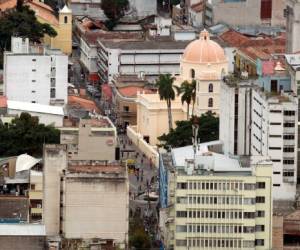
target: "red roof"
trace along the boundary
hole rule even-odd
[[[142,91],[147,94],[153,93],[157,92],[149,89],[144,89],[143,87],[129,86],[130,87],[126,87],[118,88],[119,93],[123,96],[126,97],[136,97],[138,91],[142,92]]]
[[[95,110],[98,114],[99,112],[99,110],[94,101],[77,96],[71,95],[69,96],[68,97],[68,104],[72,106],[73,105],[77,105],[91,112]]]
[[[7,100],[6,96],[0,96],[0,108],[6,108],[7,106]]]
[[[229,31],[224,32],[220,37],[223,41],[234,47],[239,47],[246,43],[246,42],[250,41],[250,39],[242,34],[233,30],[229,30]]]

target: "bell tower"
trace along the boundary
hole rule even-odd
[[[68,54],[68,55],[72,53],[72,13],[71,8],[70,10],[66,4],[59,12],[59,32],[61,47],[64,53]]]

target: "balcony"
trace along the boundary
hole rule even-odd
[[[42,214],[42,210],[44,209],[40,208],[31,208],[31,214]]]
[[[29,199],[32,200],[42,200],[43,198],[43,192],[41,191],[30,191],[29,194]]]

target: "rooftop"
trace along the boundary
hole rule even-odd
[[[157,93],[157,91],[156,90],[148,89],[143,87],[131,86],[127,86],[125,87],[118,87],[117,89],[120,94],[125,97],[130,98],[136,98],[138,92],[142,92],[146,94],[150,94]]]
[[[69,95],[68,98],[68,106],[71,106],[80,107],[86,110],[91,112],[95,111],[95,112],[99,113],[100,111],[95,102],[92,100],[85,98],[74,95]]]
[[[36,224],[4,224],[0,223],[0,236],[46,236],[46,232],[45,227],[44,225]]]
[[[68,168],[69,173],[81,173],[94,174],[98,173],[109,174],[121,174],[125,172],[126,168],[119,165],[70,165],[69,163]],[[73,164],[75,163],[70,163]]]
[[[41,113],[59,115],[64,116],[64,111],[63,107],[57,106],[44,105],[42,104],[25,102],[13,101],[7,100],[7,105],[8,109],[16,110],[20,110],[24,111]]]
[[[169,41],[165,40],[161,41],[162,40],[156,40],[136,41],[130,41],[132,42],[124,41],[118,41],[108,40],[98,39],[98,42],[101,42],[105,47],[113,49],[132,50],[162,50],[160,49],[169,50],[181,50],[183,51],[189,43],[191,41],[175,41],[170,39]]]
[[[111,122],[108,117],[97,115],[96,117],[92,117],[84,119],[73,118],[67,117],[69,118],[65,118],[63,123],[64,127],[79,127],[79,124],[84,124],[92,126],[90,127],[107,128],[112,128],[113,126]]]

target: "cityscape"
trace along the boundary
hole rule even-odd
[[[300,0],[0,0],[0,250],[219,250],[223,249],[266,250],[300,250],[300,136],[299,132],[300,58]]]

